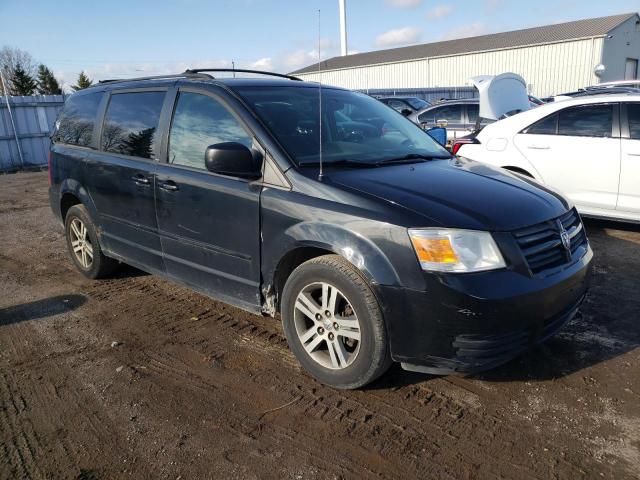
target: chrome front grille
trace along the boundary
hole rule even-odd
[[[558,218],[515,231],[514,236],[518,244],[532,274],[536,275],[546,271],[555,269],[571,262],[574,256],[581,247],[586,247],[587,239],[581,219],[576,210],[572,209]]]

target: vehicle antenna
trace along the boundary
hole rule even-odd
[[[321,11],[322,10],[318,9],[318,73],[319,77],[318,79],[319,101],[319,173],[318,180],[321,181],[323,180],[323,163],[322,140],[322,77],[320,61],[321,61]]]

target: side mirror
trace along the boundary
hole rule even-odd
[[[425,130],[426,133],[433,138],[436,142],[445,147],[446,147],[447,143],[447,132],[446,128],[440,127],[434,127],[429,129]]]
[[[261,169],[261,162],[255,158],[251,150],[244,145],[237,142],[224,142],[208,146],[205,152],[205,167],[211,172],[226,175],[250,179],[260,178],[262,174]]]
[[[429,127],[429,123],[427,122],[420,122],[420,126],[423,130],[427,130]]]
[[[407,116],[411,115],[413,111],[407,108],[403,108],[400,112],[402,115]]]

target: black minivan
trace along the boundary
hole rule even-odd
[[[497,366],[557,332],[576,312],[587,291],[593,254],[577,211],[562,196],[526,177],[452,156],[421,129],[388,106],[366,95],[274,74],[241,78],[215,78],[206,70],[190,70],[181,75],[106,82],[75,93],[67,100],[56,124],[50,156],[50,199],[53,210],[64,224],[69,251],[77,268],[88,278],[104,277],[122,262],[165,277],[252,312],[275,317],[279,311],[289,346],[307,371],[322,382],[340,388],[358,388],[378,378],[395,360],[406,369],[436,374],[469,373]]]

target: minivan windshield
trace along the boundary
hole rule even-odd
[[[322,104],[322,158],[325,165],[378,165],[397,162],[417,162],[440,158],[450,158],[450,154],[424,131],[400,114],[377,100],[364,94],[331,88],[323,87],[321,92]],[[295,162],[301,166],[318,164],[320,151],[319,88],[307,87],[260,86],[256,87],[237,87],[236,91],[240,94],[265,124]]]

